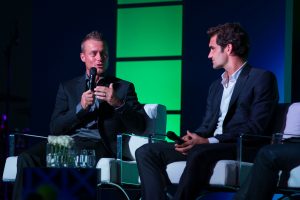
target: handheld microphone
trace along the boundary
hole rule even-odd
[[[94,89],[96,85],[96,81],[95,81],[97,70],[95,67],[93,67],[90,69],[89,84],[89,89],[92,91],[94,91]]]
[[[167,137],[171,140],[172,140],[178,144],[181,144],[185,142],[177,135],[172,131],[168,131],[167,133]]]

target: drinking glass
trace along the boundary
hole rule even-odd
[[[91,168],[95,167],[96,158],[95,155],[95,150],[91,149],[82,149],[81,151],[80,149],[76,157],[76,162],[75,166],[81,168]]]
[[[55,149],[54,145],[50,144],[47,143],[46,150],[46,166],[49,167],[58,167],[57,153],[56,153],[54,149]]]

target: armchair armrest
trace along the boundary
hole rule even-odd
[[[138,135],[131,134],[127,133],[123,133],[117,136],[117,159],[111,159],[110,162],[113,166],[114,171],[110,173],[111,177],[116,177],[116,179],[110,178],[110,181],[121,183],[139,184],[138,177],[138,173],[136,164],[135,159],[135,150],[144,144],[154,141],[158,141],[164,140],[166,128],[166,106],[159,104],[145,104],[144,107],[145,112],[146,128],[143,132]],[[125,157],[131,161],[126,161],[121,158]],[[123,169],[129,173],[122,173]],[[101,171],[109,171],[104,169]],[[98,163],[102,160],[100,159]]]
[[[128,143],[129,149],[132,159],[133,160],[135,160],[135,152],[138,148],[147,143],[160,142],[165,142],[165,134],[156,134],[142,135],[138,135],[130,133],[124,133],[122,134],[118,134],[117,137],[117,160],[122,160],[123,156],[123,148],[124,150],[123,143],[123,137],[130,137],[130,139]]]
[[[14,156],[15,154],[15,148],[16,140],[16,136],[21,136],[35,138],[43,139],[47,139],[47,137],[33,134],[30,134],[27,132],[13,131],[15,132],[10,132],[9,135],[8,144],[9,142],[8,150],[9,148],[8,153],[9,153],[8,156]]]
[[[141,146],[147,143],[158,142],[165,142],[164,138],[165,134],[150,134],[141,136],[139,135],[132,134],[126,133],[122,133],[124,134],[118,134],[117,137],[117,154],[116,165],[117,183],[121,183],[140,184],[135,181],[138,180],[138,173],[135,160],[135,151]],[[130,137],[130,141],[128,142],[130,154],[132,155],[132,161],[124,161],[123,158],[123,137]],[[130,172],[131,173],[126,173],[126,172]]]
[[[239,168],[236,170],[237,176],[236,174],[237,179],[236,181],[237,185],[240,185],[242,181],[245,177],[243,176],[244,168],[243,170],[243,165],[244,161],[250,162],[254,162],[253,161],[259,149],[265,145],[272,144],[279,144],[290,143],[299,142],[300,144],[300,135],[281,133],[275,133],[270,136],[255,135],[245,134],[241,134],[237,142],[237,158],[238,164],[237,168]],[[253,154],[247,157],[249,158],[245,158],[244,154],[247,153],[247,147],[249,151],[249,147],[250,149],[250,154],[252,153]]]
[[[250,167],[252,162],[253,162],[256,155],[256,154],[261,147],[265,145],[271,144],[272,136],[259,135],[245,134],[241,134],[237,140],[237,159],[236,157],[237,162],[236,171],[236,181],[235,181],[237,186],[240,186],[243,181],[245,180],[246,176],[249,172]]]
[[[300,135],[291,134],[287,134],[285,133],[280,137],[282,138],[282,142],[285,143],[300,143]]]
[[[242,161],[242,153],[245,147],[246,148],[258,148],[264,145],[270,144],[270,142],[272,138],[272,136],[255,135],[247,134],[241,134],[237,140],[237,159],[238,161]]]

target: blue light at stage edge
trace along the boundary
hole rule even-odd
[[[197,198],[197,200],[220,200],[218,199],[227,200],[232,200],[232,199],[234,195],[234,193],[230,192],[215,192],[217,193],[212,193],[208,194],[201,198]]]
[[[215,192],[217,193],[212,193],[208,194],[201,198],[196,199],[198,200],[232,200],[234,196],[235,193],[231,192]],[[277,200],[281,197],[283,196],[280,194],[276,194],[274,195],[272,200]]]
[[[278,54],[278,56],[274,55],[273,64],[272,62],[271,66],[275,66],[273,70],[277,79],[278,84],[279,96],[279,102],[283,103],[284,101],[285,103],[284,92],[285,94],[285,89],[287,89],[289,88],[285,88],[284,82],[285,77],[284,70],[284,55],[281,55],[281,58]],[[279,52],[278,53],[279,55]],[[277,65],[279,66],[276,66]]]
[[[269,37],[268,41],[264,41],[266,47],[267,45],[268,49],[269,50],[261,50],[259,47],[259,43],[260,45],[262,41],[256,41],[256,43],[252,45],[254,49],[259,49],[259,51],[251,52],[250,55],[250,63],[257,67],[265,69],[270,71],[274,73],[277,79],[279,94],[279,102],[284,102],[284,90],[289,88],[285,88],[284,81],[285,76],[284,71],[285,54],[284,45],[284,34],[282,33],[276,33],[278,34],[274,34]],[[273,41],[278,41],[275,43],[271,41]]]
[[[285,10],[282,9],[285,8],[285,1],[281,1],[276,4],[270,4],[273,6],[272,9],[275,12],[271,12],[272,14],[265,15],[263,12],[259,14],[266,16],[261,20],[263,20],[262,24],[258,24],[256,28],[249,28],[250,42],[251,49],[249,57],[250,62],[253,66],[265,69],[273,72],[277,78],[279,94],[279,102],[285,102],[284,96],[285,90],[290,88],[285,88],[284,82],[285,76],[285,60],[287,55],[285,55],[285,17]],[[277,22],[275,23],[269,23],[270,19]]]
[[[266,68],[274,73],[277,79],[279,94],[279,102],[283,102],[285,101],[284,96],[285,89],[289,89],[287,88],[285,88],[284,82],[285,77],[284,70],[284,50],[281,49],[281,47],[278,47],[273,50],[273,55],[269,55],[269,58],[267,58],[268,62],[268,63],[265,64]]]

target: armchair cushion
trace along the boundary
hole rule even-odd
[[[244,162],[238,163],[240,162],[233,160],[221,160],[216,163],[214,168],[213,173],[210,180],[210,185],[215,186],[237,186],[237,182],[238,178],[242,184],[250,171],[251,167],[253,163]],[[277,108],[275,117],[271,124],[274,126],[272,130],[276,132],[282,132],[284,129],[284,134],[296,134],[300,136],[300,125],[298,120],[300,111],[300,103],[294,103],[292,104],[279,104]],[[183,171],[185,167],[186,163],[184,160],[179,162],[175,162],[168,164],[166,170],[171,183],[178,184]],[[288,182],[288,187],[300,188],[300,165],[290,171],[290,176]],[[238,173],[237,172],[239,163],[241,165],[240,171],[240,175],[241,176],[237,177]],[[284,139],[290,137],[289,135],[285,135]]]
[[[100,180],[104,182],[115,181],[117,180],[116,173],[117,175],[117,166],[114,158],[101,158],[98,162],[96,166],[97,169],[101,169],[100,177],[98,177],[98,180]]]
[[[135,159],[135,153],[136,149],[145,144],[148,143],[148,135],[152,135],[157,138],[158,137],[164,137],[162,136],[166,131],[166,106],[159,104],[145,104],[144,109],[147,115],[146,118],[146,130],[141,134],[135,136],[135,135],[130,136],[128,143],[123,144],[123,150],[128,151],[129,149],[129,154],[125,154],[130,157],[131,161],[122,161],[122,182],[125,182],[133,184],[139,184],[138,176],[139,177]],[[118,161],[113,158],[101,158],[97,164],[97,168],[101,169],[101,182],[118,182]]]
[[[289,106],[288,112],[286,118],[286,125],[284,131],[283,138],[286,139],[292,137],[291,135],[298,136],[300,137],[300,120],[298,120],[298,119],[300,115],[300,103],[293,103],[293,104]]]
[[[210,184],[212,185],[216,185],[225,186],[223,185],[232,186],[236,186],[236,182],[237,176],[236,170],[239,163],[237,161],[231,160],[221,160],[216,163],[216,164],[214,168],[213,173],[210,179]],[[186,164],[186,161],[176,161],[178,162],[174,162],[167,165],[166,171],[170,180],[172,184],[178,184]],[[242,165],[243,171],[247,171],[251,168],[252,164],[253,163],[242,162]]]
[[[300,166],[298,166],[294,168],[290,171],[290,176],[288,182],[288,187],[296,188],[300,188]]]
[[[8,157],[6,160],[4,169],[3,174],[2,180],[5,182],[13,182],[15,180],[17,171],[17,156],[10,156],[12,157]]]
[[[166,130],[166,108],[164,105],[158,104],[144,104],[144,109],[147,115],[146,118],[146,127],[145,132],[141,134],[145,136],[152,135],[154,136],[157,135],[161,135],[165,134]],[[148,143],[148,139],[145,137],[145,138],[137,136],[131,136],[128,142],[128,146],[130,153],[130,158],[135,161],[135,150],[144,144]]]

